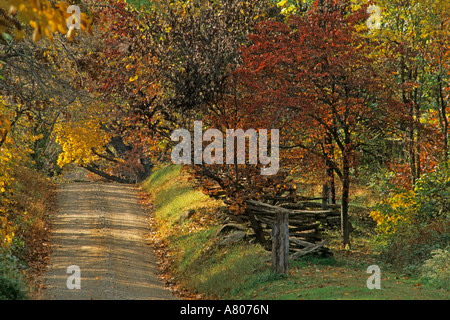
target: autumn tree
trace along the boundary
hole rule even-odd
[[[178,125],[192,131],[194,120],[202,120],[205,129],[215,128],[225,136],[227,129],[257,130],[267,128],[263,119],[256,120],[252,117],[248,117],[242,102],[240,83],[234,72],[242,62],[242,57],[238,49],[248,42],[248,36],[253,30],[258,21],[269,16],[272,7],[270,3],[235,0],[221,3],[212,1],[195,1],[173,9],[164,16],[162,27],[156,34],[162,34],[160,41],[156,44],[155,54],[158,58],[161,86],[166,91],[154,102],[180,115]],[[238,164],[236,160],[232,165],[225,161],[225,152],[222,152],[223,158],[212,164],[197,164],[189,168],[200,188],[212,196],[223,195],[227,197],[230,211],[234,213],[245,213],[245,199],[259,199],[264,196],[273,196],[283,191],[286,184],[282,183],[287,173],[281,171],[272,176],[261,176],[259,165],[252,163],[247,157],[244,163]]]
[[[266,4],[245,2],[236,0],[224,3],[196,1],[190,3],[176,2],[169,5],[164,1],[155,2],[138,10],[121,2],[109,3],[101,13],[105,18],[105,25],[101,40],[104,46],[99,46],[86,61],[89,65],[86,70],[99,90],[104,93],[104,99],[108,99],[119,105],[122,112],[120,130],[142,137],[147,137],[146,144],[151,144],[159,154],[171,143],[170,135],[177,127],[192,128],[193,120],[202,120],[205,125],[215,127],[225,132],[225,128],[243,128],[247,125],[234,98],[237,92],[233,87],[232,72],[241,61],[238,48],[247,41],[249,32],[262,16],[266,15]],[[194,175],[208,178],[215,177],[219,182],[219,174],[213,173],[217,168],[203,168]],[[236,172],[231,175],[236,178]]]
[[[392,115],[393,128],[391,138],[404,152],[396,155],[395,159],[391,159],[392,171],[397,172],[396,184],[408,188],[412,188],[423,173],[431,172],[441,160],[448,158],[448,97],[445,93],[445,89],[448,85],[448,79],[449,17],[449,6],[447,1],[410,0],[406,1],[382,1],[377,1],[382,13],[381,28],[372,30],[370,36],[381,44],[378,51],[373,51],[393,72],[386,74],[386,82],[390,84],[393,96],[398,102],[398,112]]]
[[[104,8],[101,3],[90,4],[87,10],[96,18],[90,27],[94,36],[80,32],[70,41],[56,37],[52,44],[52,50],[47,49],[48,53],[53,58],[48,62],[51,67],[60,70],[67,80],[67,88],[66,93],[70,100],[63,108],[48,108],[55,112],[56,117],[51,128],[56,128],[49,141],[60,147],[62,152],[59,156],[58,164],[62,166],[71,163],[85,167],[89,170],[106,178],[122,182],[135,182],[138,174],[138,180],[142,179],[141,174],[145,165],[139,163],[140,159],[126,141],[124,130],[118,131],[125,118],[120,108],[124,105],[119,99],[103,94],[102,89],[105,88],[94,81],[99,78],[101,67],[106,64],[99,64],[99,60],[105,57],[98,54],[99,48],[102,44],[100,40],[105,28],[105,22],[99,14],[98,6]],[[56,84],[48,87],[54,89],[64,82],[58,78]],[[49,90],[49,96],[58,97],[56,93]],[[63,102],[64,98],[56,101]]]
[[[16,230],[15,226],[20,221],[28,221],[22,217],[23,204],[14,192],[16,178],[25,172],[24,168],[39,170],[47,174],[53,171],[45,163],[44,157],[49,155],[48,148],[51,134],[56,121],[64,112],[65,108],[80,96],[72,82],[74,78],[69,80],[70,68],[65,69],[72,61],[64,47],[65,43],[69,42],[76,32],[67,30],[66,18],[70,16],[66,11],[68,4],[64,2],[55,3],[47,1],[0,1],[0,250],[5,245],[11,244],[12,239],[24,230]],[[84,13],[81,13],[81,29],[89,31],[91,22]]]
[[[263,114],[276,126],[281,129],[282,140],[281,144],[286,150],[284,157],[293,159],[291,167],[295,166],[298,159],[310,158],[310,169],[314,170],[326,168],[331,169],[339,178],[342,184],[341,205],[341,230],[345,247],[350,244],[348,219],[348,207],[351,178],[350,171],[357,163],[358,157],[364,149],[367,136],[374,135],[383,127],[383,115],[388,105],[388,98],[383,93],[383,68],[377,65],[371,54],[375,44],[366,37],[367,29],[364,23],[368,17],[365,6],[353,11],[350,1],[323,1],[323,5],[317,5],[305,16],[293,16],[285,23],[267,21],[258,25],[258,32],[251,36],[252,44],[243,50],[244,64],[240,71],[255,99],[248,109],[256,116]]]
[[[0,92],[3,102],[0,112],[0,127],[2,134],[0,138],[0,147],[6,142],[8,134],[15,129],[20,130],[21,118],[27,117],[29,121],[36,120],[34,131],[35,135],[44,134],[40,142],[36,141],[35,148],[39,145],[45,150],[50,140],[51,132],[57,118],[64,112],[64,108],[81,96],[75,85],[77,76],[75,72],[71,74],[73,59],[65,44],[71,40],[66,37],[68,31],[66,19],[71,16],[66,11],[69,5],[64,2],[53,4],[46,1],[37,2],[33,1],[1,1],[0,16],[2,37],[0,43]],[[92,19],[88,18],[85,13],[80,13],[81,29],[90,32]],[[36,151],[33,155],[35,161],[40,162],[40,152]],[[73,38],[74,30],[69,37]]]

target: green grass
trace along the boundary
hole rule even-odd
[[[171,270],[175,279],[185,287],[190,290],[211,298],[222,298],[242,283],[245,278],[266,267],[264,262],[267,258],[267,253],[260,246],[243,243],[238,245],[222,247],[218,243],[220,239],[214,236],[219,228],[215,213],[216,209],[223,204],[219,201],[212,200],[200,191],[194,190],[178,166],[168,166],[157,171],[141,185],[146,190],[151,194],[154,207],[154,216],[159,228],[159,236],[166,241],[173,260]],[[191,209],[196,210],[196,214],[190,219],[179,223],[181,215]]]
[[[180,166],[169,166],[156,171],[143,183],[142,188],[148,191],[153,197],[153,201],[155,212],[157,218],[170,226],[178,219],[180,215],[189,209],[198,209],[205,206],[210,202],[208,197],[198,190],[194,190],[187,181],[186,177],[182,174]]]
[[[235,293],[234,299],[282,299],[329,300],[398,300],[421,299],[449,299],[448,291],[438,290],[426,286],[415,279],[406,279],[389,272],[381,272],[381,289],[368,289],[366,284],[368,276],[365,265],[358,268],[348,266],[347,260],[324,259],[306,258],[291,264],[289,276],[277,277],[268,272],[252,279],[242,289]]]
[[[219,245],[220,239],[214,235],[220,226],[217,208],[224,204],[219,201],[212,200],[201,192],[193,189],[179,166],[169,166],[158,170],[141,186],[151,194],[154,207],[154,215],[159,228],[159,236],[167,243],[170,254],[172,276],[185,288],[208,298],[225,299],[316,299],[324,300],[355,299],[378,299],[385,300],[408,299],[450,299],[448,290],[433,288],[421,279],[406,278],[390,270],[388,266],[379,261],[377,248],[373,243],[374,232],[372,222],[366,219],[368,213],[358,206],[352,207],[351,220],[354,227],[351,250],[340,249],[340,236],[337,230],[327,232],[325,236],[334,254],[333,258],[317,258],[312,255],[291,263],[288,275],[280,275],[270,272],[270,254],[258,245],[244,242],[226,246]],[[366,282],[369,276],[366,272],[368,265],[377,264],[381,269],[381,289],[367,289]],[[190,209],[196,210],[196,214],[189,219],[184,220],[180,217]]]
[[[155,194],[161,186],[173,179],[174,179],[180,176],[181,168],[180,166],[167,166],[162,168],[158,169],[147,179],[143,182],[142,187],[152,194]]]

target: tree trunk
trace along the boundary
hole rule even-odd
[[[336,191],[335,187],[334,170],[330,166],[327,170],[327,178],[328,180],[326,186],[326,193],[322,196],[324,196],[328,199],[326,199],[328,205],[335,204],[336,202]],[[323,189],[324,190],[325,189],[325,185],[324,185]]]
[[[322,209],[325,210],[326,210],[329,202],[328,200],[329,198],[329,191],[328,184],[326,183],[322,185]]]
[[[416,167],[416,159],[415,142],[414,125],[411,125],[411,128],[409,128],[408,137],[408,147],[409,159],[410,173],[411,183],[413,187],[416,183],[416,172],[417,174]]]
[[[342,192],[341,215],[341,231],[342,239],[344,247],[350,246],[350,239],[349,232],[350,234],[348,216],[348,211],[350,183],[350,178],[349,161],[348,156],[344,150],[343,163],[343,167],[342,188]]]
[[[83,165],[82,167],[90,171],[91,172],[96,174],[100,176],[109,180],[114,181],[120,183],[132,184],[136,182],[135,181],[116,176],[111,175],[96,168],[91,165]]]
[[[440,74],[438,77],[438,89],[437,102],[438,106],[440,106],[438,109],[440,112],[441,117],[442,133],[444,145],[443,156],[445,162],[447,162],[448,158],[448,128],[449,126],[447,117],[446,106],[444,101],[444,97],[442,87],[442,80]]]
[[[421,176],[422,167],[421,162],[421,138],[422,140],[421,133],[421,102],[419,96],[421,96],[421,94],[419,94],[419,89],[415,88],[413,93],[414,103],[415,120],[416,126],[416,157],[415,155],[416,163],[416,180],[420,178]],[[417,78],[417,74],[415,74],[414,78]]]
[[[325,162],[326,168],[326,174],[327,180],[326,184],[324,184],[323,188],[323,192],[322,196],[327,198],[326,201],[327,204],[335,204],[335,193],[334,174],[334,170],[332,167],[331,163],[334,159],[334,149],[332,135],[329,133],[327,133],[324,139],[324,153],[326,158]]]

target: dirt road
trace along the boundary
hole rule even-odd
[[[45,277],[46,290],[44,295],[45,299],[167,299],[175,299],[159,280],[156,275],[157,267],[157,260],[145,237],[149,232],[147,218],[138,203],[136,189],[132,186],[122,184],[79,182],[60,185],[58,193],[59,213],[54,217],[52,243],[53,252],[51,256],[50,268]],[[73,264],[79,267],[81,274],[80,289],[68,290],[67,281],[74,273],[67,273],[67,268]],[[70,283],[77,283],[71,277]]]

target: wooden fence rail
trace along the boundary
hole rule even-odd
[[[233,217],[238,221],[244,219],[246,223],[250,222],[250,226],[255,232],[256,240],[272,252],[272,268],[275,273],[288,273],[289,260],[296,259],[306,254],[317,252],[324,256],[332,255],[331,251],[323,245],[327,244],[322,237],[322,231],[326,228],[340,227],[340,204],[329,204],[329,197],[307,197],[296,194],[296,190],[292,189],[287,194],[275,196],[266,196],[261,201],[251,200],[246,200],[246,215]],[[219,186],[208,188],[210,196],[223,200],[227,204],[232,204],[228,200],[225,192]]]
[[[248,200],[246,211],[251,221],[252,226],[258,239],[265,238],[269,235],[272,242],[272,271],[279,273],[288,273],[289,260],[295,259],[306,254],[313,252],[319,252],[323,255],[331,255],[331,251],[323,245],[327,244],[322,238],[321,231],[328,226],[336,226],[340,224],[339,215],[334,206],[330,206],[325,210],[306,210],[306,208],[322,208],[321,203],[284,203],[278,206],[254,200]]]

